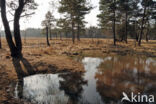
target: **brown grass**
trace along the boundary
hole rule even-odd
[[[24,72],[27,72],[26,69],[31,69],[31,68],[37,73],[47,73],[68,72],[84,72],[84,69],[82,64],[72,59],[71,57],[80,56],[97,56],[101,57],[107,54],[111,54],[130,55],[136,55],[152,57],[156,57],[156,41],[152,40],[147,43],[148,42],[143,41],[141,47],[137,46],[136,42],[134,40],[130,40],[129,39],[128,44],[126,44],[122,42],[117,43],[117,46],[113,46],[113,41],[110,39],[81,39],[81,41],[74,44],[72,43],[71,39],[67,39],[59,40],[54,39],[50,41],[51,46],[49,47],[46,46],[46,40],[43,38],[30,38],[25,42],[27,43],[23,43],[23,55],[27,64],[25,65],[20,62],[21,68]],[[17,75],[15,70],[15,66],[13,64],[12,58],[10,57],[10,53],[6,42],[5,39],[2,39],[2,45],[3,49],[0,49],[0,100],[0,104],[7,103],[15,103],[15,102],[20,104],[22,101],[17,100],[14,99],[12,94],[10,90],[12,86],[10,86],[10,84],[17,81]]]

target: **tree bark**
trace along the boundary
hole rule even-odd
[[[47,46],[50,46],[48,32],[49,34],[48,30],[48,26],[46,26],[46,34]]]
[[[1,16],[5,31],[6,36],[5,34],[7,42],[9,46],[12,58],[13,57],[17,57],[18,55],[18,53],[16,53],[17,49],[13,41],[10,28],[8,20],[6,14],[6,0],[0,0],[1,8]]]
[[[20,31],[20,24],[19,26],[20,17],[22,13],[24,6],[24,1],[23,0],[19,0],[19,7],[16,9],[14,19],[14,36],[17,50],[18,55],[21,55],[22,51],[22,43]]]

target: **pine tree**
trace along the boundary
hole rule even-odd
[[[118,3],[118,9],[121,13],[125,13],[124,14],[125,23],[124,21],[125,25],[125,34],[123,39],[124,39],[127,44],[128,30],[129,20],[130,18],[133,14],[134,10],[137,10],[138,8],[138,6],[139,0],[119,0]]]
[[[99,8],[101,12],[97,17],[99,18],[99,22],[100,22],[99,26],[103,29],[109,29],[109,26],[111,22],[112,24],[112,28],[114,40],[114,45],[116,45],[116,25],[115,27],[116,23],[116,19],[117,15],[116,16],[117,12],[117,0],[100,0],[99,5],[100,3],[100,7]]]
[[[63,19],[61,18],[57,21],[57,25],[65,35],[67,39],[68,32],[69,33],[71,29],[70,27],[69,20],[68,18]]]
[[[65,16],[70,18],[71,28],[72,34],[72,38],[73,44],[75,41],[75,30],[74,32],[75,26],[75,21],[74,23],[75,18],[75,14],[76,8],[75,9],[76,4],[75,0],[62,0],[58,3],[60,3],[59,12],[60,13],[65,14]]]
[[[153,5],[154,1],[152,0],[142,0],[141,4],[142,6],[142,12],[144,13],[141,13],[141,19],[142,17],[141,24],[141,28],[139,36],[138,45],[141,46],[141,42],[143,34],[143,32],[145,28],[146,18],[148,18],[148,16],[149,16],[147,11],[149,7]]]
[[[49,39],[49,31],[50,33],[50,39],[51,37],[51,27],[54,26],[55,19],[51,12],[49,11],[48,11],[45,17],[45,21],[44,19],[41,24],[44,28],[45,30],[46,28],[46,36],[47,42],[47,46],[50,46]]]
[[[84,16],[89,13],[92,8],[92,6],[85,0],[76,0],[77,4],[75,8],[77,8],[75,14],[76,12],[76,18],[75,22],[76,20],[77,30],[77,40],[80,41],[80,32],[83,27],[86,27],[84,25],[86,22],[84,20],[85,17]]]
[[[81,28],[84,24],[85,23],[84,18],[85,15],[88,14],[91,8],[91,6],[87,6],[90,4],[86,1],[88,0],[61,0],[60,3],[59,12],[63,14],[65,14],[65,18],[68,17],[69,17],[70,25],[71,23],[72,38],[73,44],[75,41],[75,30],[77,26],[77,36],[78,40],[80,40],[79,35],[81,29],[80,26]]]

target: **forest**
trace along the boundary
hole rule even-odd
[[[135,104],[139,103],[146,104],[156,104],[156,48],[156,0],[48,0],[44,1],[36,0],[0,0],[0,80],[0,104]],[[133,95],[138,97],[133,98]]]

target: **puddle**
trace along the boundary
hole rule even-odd
[[[145,94],[151,94],[156,95],[156,60],[151,58],[130,57],[118,56],[108,56],[104,58],[93,58],[87,57],[81,60],[86,71],[84,74],[80,73],[72,73],[50,74],[42,74],[26,77],[16,85],[15,92],[15,97],[24,99],[33,103],[42,104],[121,104],[122,92],[129,94],[131,92]]]

